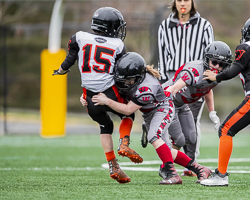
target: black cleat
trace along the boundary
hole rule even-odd
[[[147,137],[148,133],[146,127],[145,122],[143,122],[142,127],[142,131],[143,131],[141,139],[141,144],[143,148],[146,148],[148,143],[148,141]]]
[[[178,184],[182,184],[182,180],[178,173],[176,171],[173,163],[169,162],[165,163],[163,168],[160,167],[159,174],[163,179],[159,184],[162,185],[169,185]]]

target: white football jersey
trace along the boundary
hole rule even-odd
[[[81,86],[93,92],[102,92],[106,90],[114,85],[113,73],[114,67],[116,60],[122,56],[125,52],[125,46],[123,42],[120,38],[114,38],[102,36],[86,32],[80,31],[73,35],[69,41],[68,48],[69,53],[64,61],[61,66],[64,70],[70,68],[74,64],[77,59],[78,65],[81,76]]]
[[[81,75],[82,87],[83,87],[94,92],[100,92],[104,91],[114,85],[114,81],[112,73],[113,73],[116,56],[121,53],[124,47],[124,44],[121,39],[117,38],[105,37],[85,32],[81,31],[76,33],[76,41],[79,47],[78,58],[78,65]]]

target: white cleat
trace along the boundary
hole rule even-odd
[[[227,173],[223,174],[218,171],[218,169],[215,169],[215,173],[211,174],[213,175],[207,179],[201,181],[200,184],[204,186],[228,186],[229,181],[228,178],[229,174]]]

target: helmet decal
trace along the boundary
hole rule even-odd
[[[96,11],[93,16],[96,17],[100,16],[99,15],[98,11],[97,13]]]

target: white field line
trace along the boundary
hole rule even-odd
[[[161,163],[161,161],[157,161],[155,160],[153,161],[143,161],[143,163],[140,163],[139,166],[144,165],[149,165],[156,164],[158,165],[157,168],[149,167],[131,167],[136,165],[138,166],[139,165],[131,162],[119,162],[119,164],[122,168],[123,170],[138,171],[157,171],[159,170],[159,166]],[[229,166],[228,168],[228,172],[231,173],[250,173],[250,166]],[[250,162],[250,158],[231,158],[230,161],[230,163],[237,162],[237,163],[242,162]],[[198,159],[197,162],[200,163],[217,163],[218,161],[218,159]],[[178,168],[181,166],[177,165],[176,167],[176,171],[178,172],[182,172],[183,170],[183,168]],[[101,167],[108,169],[109,167],[107,163],[105,163],[101,165],[103,166]],[[209,166],[209,168],[213,169],[217,168],[217,166]]]
[[[0,168],[0,171],[7,171],[16,170],[20,171],[21,170],[38,171],[80,171],[97,170],[106,170],[102,167],[93,168],[91,167],[85,167],[81,168],[73,167],[68,167],[64,168],[58,167],[53,168],[45,167],[35,167],[33,168],[26,168],[28,169],[24,168]]]
[[[108,164],[107,163],[103,163],[100,167],[94,167],[96,168],[88,167],[79,168],[75,167],[68,167],[64,168],[58,167],[51,168],[47,167],[43,167],[39,168],[40,167],[28,168],[0,168],[0,171],[22,170],[39,171],[78,171],[99,170],[104,170],[109,168]],[[123,170],[138,171],[157,171],[159,170],[159,166],[161,163],[161,161],[155,160],[151,161],[144,161],[140,164],[136,164],[131,162],[119,162],[119,164],[122,168]],[[250,173],[250,165],[248,166],[241,166],[237,165],[239,166],[229,166],[228,168],[228,172],[231,173]],[[245,162],[250,162],[250,158],[231,158],[229,163],[238,162],[236,163]],[[198,163],[217,163],[218,159],[198,159]],[[156,165],[157,163],[157,167],[146,167],[148,166],[143,167],[139,167],[139,166],[146,165]],[[177,165],[176,171],[181,172],[184,170]],[[209,168],[214,169],[217,167],[215,166],[209,166]]]
[[[200,163],[217,163],[218,161],[218,159],[216,158],[214,159],[198,159],[197,162]],[[250,158],[231,158],[229,163],[232,162],[250,162]],[[143,163],[138,164],[140,165],[148,165],[157,164],[161,164],[161,161],[159,160],[156,160],[152,161],[143,161]],[[131,162],[119,162],[120,167],[121,166],[134,165],[139,165]]]

